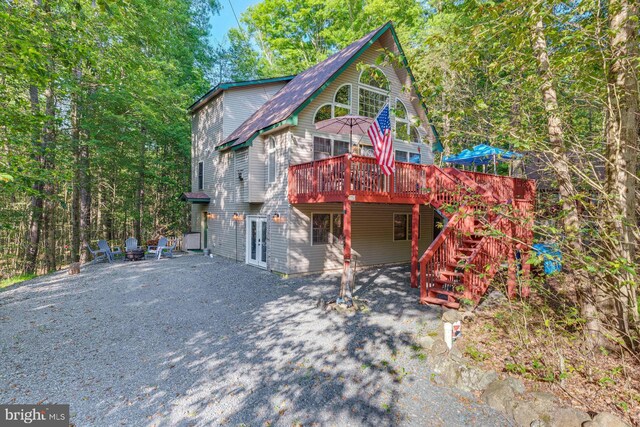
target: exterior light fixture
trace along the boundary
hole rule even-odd
[[[239,170],[238,175],[239,182],[240,181],[244,181],[243,175],[241,170],[240,172]]]
[[[242,215],[241,215],[236,212],[234,212],[233,217],[232,216],[233,221],[242,221],[243,219]]]
[[[212,220],[214,220],[218,218],[218,215],[214,213],[207,213],[207,219]]]

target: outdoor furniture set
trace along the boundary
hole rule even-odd
[[[88,243],[86,247],[93,256],[92,264],[101,261],[106,261],[110,263],[114,262],[116,257],[121,256],[124,261],[136,261],[151,257],[159,260],[163,255],[170,258],[173,258],[173,251],[178,243],[176,238],[170,246],[166,237],[161,237],[158,241],[157,245],[148,245],[146,249],[139,245],[136,238],[130,237],[125,242],[124,251],[119,247],[111,248],[106,240],[98,240],[98,249],[94,250]]]

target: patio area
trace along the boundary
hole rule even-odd
[[[369,302],[370,312],[348,315],[316,308],[316,300],[336,296],[340,278],[338,274],[288,279],[226,259],[192,255],[151,262],[85,266],[80,275],[52,274],[0,293],[0,353],[4,366],[0,373],[0,403],[70,403],[72,422],[80,426],[103,425],[195,426],[216,425],[444,425],[510,425],[503,416],[482,404],[472,395],[433,384],[428,364],[414,347],[414,336],[440,326],[440,309],[416,304],[418,291],[406,283],[408,266],[360,271],[355,294]]]

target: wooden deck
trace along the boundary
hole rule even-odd
[[[374,158],[346,155],[289,166],[288,197],[290,203],[321,203],[350,201],[361,203],[382,203],[401,204],[430,203],[437,207],[444,203],[452,203],[459,199],[462,193],[475,193],[492,204],[516,201],[532,201],[536,186],[531,180],[462,171],[452,168],[441,169],[433,165],[422,165],[410,163],[396,162],[396,173],[388,177],[383,175]]]
[[[349,282],[351,275],[351,204],[359,203],[412,204],[411,287],[420,286],[420,302],[458,308],[463,301],[477,303],[486,291],[493,277],[505,262],[508,266],[508,292],[510,296],[516,293],[516,269],[519,264],[524,278],[528,276],[529,266],[526,262],[528,251],[533,242],[532,230],[535,194],[535,182],[531,180],[464,171],[453,168],[440,169],[436,166],[396,162],[396,172],[390,176],[384,176],[374,158],[346,155],[290,166],[288,178],[288,200],[293,204],[338,202],[343,204],[344,218],[344,260],[343,283],[340,296],[344,296],[345,283]],[[419,259],[418,250],[419,208],[420,204],[429,204],[438,209],[449,220],[439,235]],[[529,290],[525,286],[520,292],[525,297]],[[521,265],[516,258],[516,253],[520,256]]]

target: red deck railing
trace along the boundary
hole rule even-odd
[[[436,207],[462,200],[463,196],[473,194],[484,202],[491,204],[516,200],[532,200],[535,188],[532,181],[508,177],[460,171],[449,168],[443,170],[433,165],[424,165],[400,162],[396,162],[396,172],[391,176],[385,176],[374,158],[346,155],[289,166],[289,202],[297,203],[340,202],[350,196],[358,202],[403,203],[431,203]],[[348,183],[344,185],[346,176]]]

